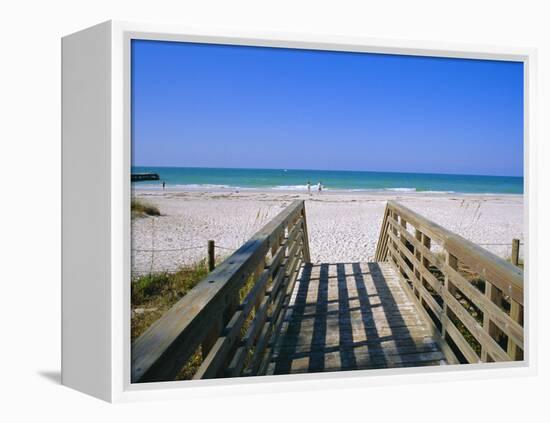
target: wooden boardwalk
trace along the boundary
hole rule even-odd
[[[268,374],[279,374],[435,365],[446,364],[445,357],[436,341],[432,337],[429,324],[416,308],[403,289],[394,267],[385,262],[364,263],[308,264],[303,266],[289,305],[282,333],[268,369]]]
[[[132,344],[132,383],[178,380],[182,371],[194,368],[192,378],[199,379],[313,372],[407,367],[488,362],[520,361],[524,359],[523,300],[523,270],[401,205],[391,201],[387,203],[382,219],[374,263],[311,263],[305,202],[298,199],[283,210],[176,303]]]

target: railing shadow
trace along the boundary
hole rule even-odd
[[[302,268],[300,277],[297,282],[294,303],[288,310],[290,315],[288,325],[282,345],[277,353],[283,357],[277,362],[275,373],[282,374],[290,374],[292,362],[291,357],[295,355],[300,341],[300,335],[301,327],[307,301],[307,295],[311,281],[312,264],[305,264]]]
[[[376,324],[376,320],[373,314],[373,309],[367,289],[365,285],[365,281],[362,273],[360,263],[352,263],[354,281],[356,286],[360,305],[361,316],[364,328],[365,340],[368,344],[366,354],[369,359],[374,355],[372,351],[380,351],[382,347],[379,333]],[[379,299],[381,293],[386,293],[380,282],[374,282]],[[388,366],[384,355],[378,354],[378,360],[383,368]],[[372,279],[377,279],[372,273],[369,262],[369,273],[371,273]],[[381,271],[375,274],[382,276]],[[391,304],[395,307],[395,301]],[[387,286],[384,287],[389,291]],[[381,301],[382,307],[384,306]]]
[[[283,336],[281,346],[275,358],[275,373],[279,374],[400,367],[422,364],[416,361],[423,353],[436,351],[438,347],[431,341],[411,333],[409,326],[422,323],[413,321],[420,318],[408,306],[402,307],[405,294],[400,292],[395,296],[379,263],[336,263],[304,266],[288,321],[287,331]],[[352,270],[346,274],[346,268]],[[407,315],[402,315],[404,309]]]
[[[338,295],[338,318],[339,340],[340,347],[339,352],[342,369],[350,369],[357,368],[357,362],[354,349],[354,341],[352,319],[350,308],[350,298],[344,264],[339,263],[336,265],[337,271]]]
[[[320,267],[319,281],[317,289],[317,300],[315,306],[315,313],[311,343],[312,347],[309,351],[313,350],[309,360],[309,372],[322,371],[325,366],[323,354],[319,354],[319,346],[325,346],[327,334],[327,319],[322,317],[327,315],[328,307],[328,294],[329,268],[328,264],[322,264]]]

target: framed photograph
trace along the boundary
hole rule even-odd
[[[313,383],[329,386],[528,374],[534,367],[532,328],[535,283],[529,247],[534,234],[533,139],[531,134],[534,52],[524,49],[453,45],[286,34],[244,34],[109,22],[63,37],[63,383],[106,400],[115,401],[235,391],[305,389]]]

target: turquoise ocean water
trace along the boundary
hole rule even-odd
[[[311,181],[312,189],[316,189],[318,182],[322,183],[323,189],[331,191],[381,191],[414,192],[468,193],[523,194],[524,177],[463,175],[380,172],[273,169],[237,169],[162,167],[141,167],[132,167],[132,173],[151,172],[159,173],[161,181],[166,181],[167,188],[184,189],[222,189],[241,190],[254,189],[263,190],[267,189],[274,190],[303,191],[307,189],[307,182]],[[134,188],[159,188],[159,181],[146,181],[132,184]]]

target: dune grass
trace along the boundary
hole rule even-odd
[[[159,318],[180,299],[192,289],[201,280],[208,274],[208,270],[206,262],[204,260],[193,265],[182,267],[178,271],[171,273],[165,272],[148,274],[136,277],[132,280],[131,289],[132,318],[131,327],[131,337],[132,341],[138,337],[155,321]]]
[[[158,208],[154,205],[137,199],[132,199],[131,204],[131,208],[132,218],[140,217],[153,216],[160,216],[160,212]]]
[[[131,338],[132,342],[142,334],[177,302],[199,283],[208,273],[208,267],[205,259],[193,265],[186,266],[173,273],[165,272],[148,274],[136,277],[132,280],[131,293],[131,306],[132,310],[131,321]],[[191,379],[200,366],[203,359],[200,345],[176,377],[176,380],[184,380]],[[255,280],[252,274],[245,282],[239,291],[238,299],[241,303],[253,286]],[[244,336],[256,312],[252,311],[244,323],[240,335]],[[218,263],[224,260],[221,256]],[[253,351],[248,351],[250,356]]]
[[[142,334],[177,302],[199,283],[208,273],[208,267],[205,259],[195,264],[185,266],[174,272],[166,272],[147,274],[132,279],[131,294],[132,313],[131,318],[131,338],[132,342]],[[200,345],[176,377],[176,380],[190,380],[202,363],[202,353]]]

